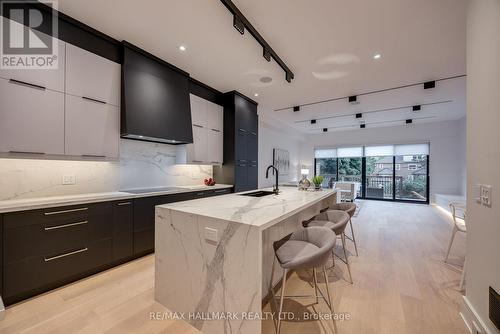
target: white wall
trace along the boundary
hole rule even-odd
[[[464,164],[461,157],[464,156],[465,146],[459,139],[461,134],[460,127],[462,120],[450,121],[425,124],[415,124],[408,126],[403,126],[380,128],[369,128],[361,130],[339,131],[326,134],[309,135],[301,150],[301,163],[307,165],[312,169],[315,147],[328,147],[381,144],[397,144],[430,142],[430,175],[431,181],[430,185],[431,201],[434,201],[434,194],[452,194],[461,195],[462,191]]]
[[[304,139],[304,137],[282,123],[261,117],[259,117],[259,174],[258,178],[259,188],[271,186],[275,183],[275,176],[271,174],[268,180],[265,177],[266,168],[273,163],[273,149],[278,148],[288,150],[290,155],[290,171],[289,175],[285,175],[279,176],[279,182],[297,181],[300,175],[300,152],[301,144]]]
[[[488,287],[490,286],[500,293],[500,244],[498,240],[500,235],[500,175],[499,171],[500,161],[500,132],[498,126],[500,119],[500,0],[472,0],[469,4],[467,30],[467,168],[468,178],[467,189],[467,208],[468,214],[467,251],[466,302],[490,333],[499,333],[488,317]],[[474,198],[477,193],[475,184],[488,184],[493,186],[492,208],[478,205]],[[464,308],[465,314],[470,313]]]
[[[121,155],[119,162],[62,161],[58,160],[0,159],[0,200],[28,198],[47,196],[116,191],[122,189],[184,185],[203,184],[203,179],[212,176],[212,166],[180,165],[175,165],[176,155],[175,146],[122,139],[120,147]],[[61,185],[63,174],[75,174],[77,185]]]
[[[460,169],[462,183],[461,184],[460,194],[463,196],[466,196],[467,191],[467,149],[466,151],[467,143],[467,118],[463,117],[459,122],[459,134],[458,141],[460,149],[459,154],[461,170]]]

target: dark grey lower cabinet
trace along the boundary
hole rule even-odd
[[[202,191],[141,198],[119,201],[87,204],[10,213],[0,215],[0,291],[5,304],[9,305],[22,300],[55,288],[154,251],[155,206],[169,203],[230,193],[232,189],[216,189]]]
[[[113,213],[111,201],[106,203],[88,204],[12,213],[5,214],[3,221],[3,260],[4,264],[3,273],[3,296],[5,304],[10,304],[75,280],[97,271],[108,264],[112,263]]]
[[[133,236],[134,238],[133,229],[133,200],[126,200],[124,201],[120,201],[113,203],[113,231],[112,260],[115,261],[120,261],[129,258],[133,256]]]

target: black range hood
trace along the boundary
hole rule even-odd
[[[193,142],[189,93],[189,74],[129,43],[124,41],[123,46],[121,120],[121,137],[131,139],[171,144],[184,144]]]

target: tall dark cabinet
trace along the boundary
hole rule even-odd
[[[257,189],[258,185],[258,126],[257,103],[236,91],[233,91],[228,93],[224,94],[224,162],[222,166],[214,166],[214,175],[217,182],[220,183],[233,184],[235,192]]]

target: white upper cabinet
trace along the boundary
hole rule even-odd
[[[207,101],[206,106],[207,119],[207,123],[206,123],[208,128],[214,130],[221,132],[223,132],[223,107],[209,101]]]
[[[192,124],[204,127],[207,123],[207,101],[195,95],[191,94],[190,95],[191,114],[192,120]]]
[[[64,154],[64,93],[34,87],[3,79],[0,79],[0,152],[14,152],[46,154],[53,154],[57,155]]]
[[[119,107],[110,104],[98,102],[70,95],[66,95],[65,140],[65,154],[74,156],[112,158],[119,158],[120,121],[120,112]]]
[[[186,145],[186,162],[194,164],[223,164],[223,107],[192,94],[190,95],[192,120],[193,126],[193,144]]]
[[[82,49],[67,43],[66,48],[66,93],[71,95],[88,98],[108,103],[116,106],[120,106],[120,96],[121,88],[120,84],[121,76],[121,66],[114,62]]]
[[[56,59],[53,61],[57,62],[57,69],[0,69],[0,78],[20,81],[24,83],[34,85],[55,91],[64,92],[65,58],[65,47],[66,43],[48,36],[48,38],[54,40],[53,46],[57,47]],[[15,25],[22,26],[18,23],[10,20],[4,19]],[[0,16],[0,24],[2,23],[2,19]],[[37,34],[41,34],[38,31]]]

